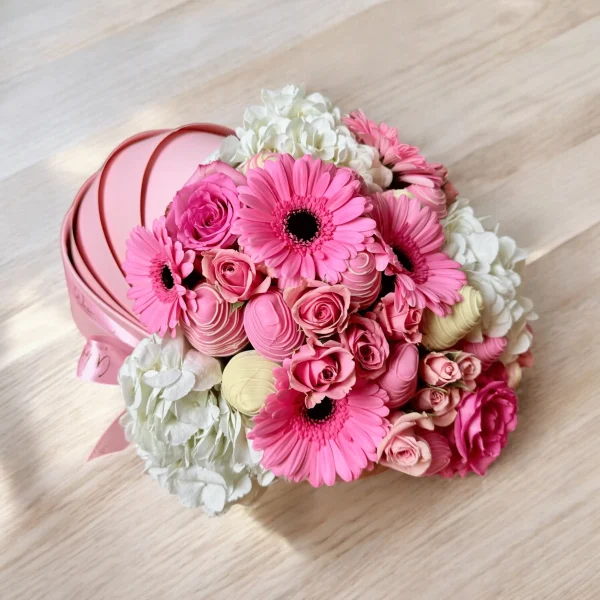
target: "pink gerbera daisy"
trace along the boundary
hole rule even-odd
[[[264,167],[247,171],[247,185],[237,188],[242,205],[231,231],[240,235],[239,243],[255,262],[266,264],[277,278],[281,278],[280,286],[299,286],[301,277],[336,283],[347,268],[347,260],[356,257],[370,240],[376,226],[374,220],[363,215],[369,206],[367,199],[360,195],[360,183],[348,169],[340,169],[307,155],[296,161],[291,155],[281,155],[279,160],[266,162]]]
[[[131,287],[127,296],[135,301],[133,308],[146,328],[152,333],[157,332],[163,337],[170,328],[172,336],[182,316],[188,325],[187,309],[196,310],[195,293],[184,286],[181,281],[193,272],[195,254],[192,250],[183,252],[182,244],[178,241],[174,242],[169,236],[165,227],[165,217],[154,220],[151,231],[141,226],[135,227],[126,243],[127,247],[126,260],[123,265],[127,281]]]
[[[378,225],[379,231],[389,250],[390,262],[386,270],[386,275],[394,277],[396,306],[400,306],[406,303],[410,306],[418,308],[428,308],[440,316],[448,315],[451,306],[462,299],[459,291],[466,282],[465,274],[460,268],[460,264],[450,259],[441,249],[444,243],[443,231],[434,212],[425,206],[421,206],[417,199],[405,195],[395,196],[393,192],[388,192],[373,194],[373,215]]]
[[[398,138],[397,130],[383,123],[377,124],[366,117],[362,110],[352,112],[344,118],[344,122],[361,143],[375,147],[379,153],[381,163],[392,171],[394,175],[392,187],[396,189],[401,189],[405,188],[418,199],[422,204],[431,208],[440,218],[446,216],[446,195],[443,187],[447,180],[447,171],[444,166],[438,163],[428,163],[420,153],[418,148],[401,142]]]
[[[370,462],[377,459],[377,446],[387,432],[388,424],[386,417],[388,413],[386,392],[375,383],[359,380],[351,391],[343,399],[333,400],[327,397],[311,409],[305,405],[305,394],[293,389],[280,391],[267,397],[265,406],[255,418],[255,426],[248,437],[253,440],[254,449],[263,451],[262,466],[271,470],[276,476],[283,476],[295,482],[307,480],[315,487],[335,484],[337,474],[345,481],[357,479]]]

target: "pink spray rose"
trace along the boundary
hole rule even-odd
[[[283,370],[288,373],[290,387],[306,394],[306,404],[308,408],[312,408],[326,397],[337,400],[345,397],[356,382],[355,365],[354,359],[351,353],[339,343],[331,340],[324,344],[316,342],[301,346],[292,356],[283,362]],[[281,390],[282,369],[278,369],[276,375],[278,381],[277,386]]]
[[[467,388],[472,391],[476,389],[476,380],[482,372],[482,368],[481,361],[473,355],[466,352],[459,352],[454,360],[459,367],[462,381]]]
[[[231,246],[237,237],[229,232],[240,207],[237,186],[244,185],[246,181],[243,175],[222,161],[216,161],[206,165],[200,165],[194,174],[182,189],[177,192],[167,216],[166,227],[172,238],[180,241],[185,249],[193,250],[198,253],[206,250]]]
[[[282,293],[278,290],[272,288],[266,292],[252,297],[244,306],[244,327],[251,344],[260,354],[273,361],[280,362],[291,355],[304,341],[305,337],[292,316],[291,310],[284,301]]]
[[[442,352],[431,352],[422,359],[420,366],[420,375],[426,384],[438,387],[443,387],[448,384],[453,383],[461,379],[461,372],[457,363],[451,360]]]
[[[457,415],[456,407],[459,403],[461,399],[461,391],[457,388],[447,388],[449,389],[425,387],[419,390],[411,402],[411,406],[420,411],[424,411],[432,413],[431,417],[435,425],[441,427],[445,427],[453,423]]]
[[[245,333],[243,324],[244,314],[244,306],[232,312],[231,306],[221,295],[217,289],[208,283],[202,283],[195,288],[197,306],[196,311],[188,312],[190,324],[182,323],[181,327],[185,335],[193,347],[200,352],[210,356],[221,357],[230,356],[242,350],[248,343],[248,338]]]
[[[447,466],[451,458],[451,450],[448,442],[444,436],[434,431],[433,421],[426,414],[397,412],[388,417],[391,426],[387,434],[378,447],[377,452],[379,463],[389,468],[414,476],[425,476],[434,474]]]
[[[389,397],[388,406],[391,408],[396,408],[408,402],[415,393],[417,385],[417,378],[419,363],[419,355],[416,345],[405,343],[395,343],[390,348],[390,356],[388,360],[387,368],[378,380],[379,385],[386,391]]]
[[[354,314],[350,316],[348,328],[340,334],[340,339],[345,348],[349,350],[355,358],[357,374],[366,379],[373,379],[378,377],[385,371],[387,359],[389,355],[389,345],[379,324],[373,319]]]
[[[410,343],[421,343],[422,335],[419,331],[419,327],[423,313],[422,309],[409,307],[405,302],[399,309],[395,305],[395,293],[389,293],[381,299],[374,309],[374,313],[384,332],[389,340],[399,341],[403,340]]]
[[[287,289],[283,292],[285,301],[291,309],[294,320],[298,323],[308,337],[313,339],[319,336],[329,336],[343,331],[347,325],[350,308],[351,293],[346,286],[340,284],[332,285],[317,281],[309,281],[296,288]]]
[[[253,295],[266,292],[270,286],[271,279],[258,270],[249,256],[231,249],[220,249],[205,253],[202,260],[202,272],[208,282],[216,286],[225,300],[232,303],[248,300]]]
[[[507,443],[508,433],[516,429],[517,419],[517,396],[504,380],[496,380],[475,391],[466,393],[458,407],[450,442],[454,441],[456,457],[445,476],[450,476],[457,471],[462,476],[472,470],[479,475],[485,475],[490,464],[494,462]]]

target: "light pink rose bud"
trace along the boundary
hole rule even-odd
[[[445,354],[441,352],[431,352],[422,359],[420,366],[420,375],[424,382],[432,386],[441,387],[457,381],[461,379],[461,372],[457,363],[447,358]]]
[[[419,327],[422,317],[423,309],[413,308],[405,304],[398,308],[395,305],[395,293],[389,293],[381,299],[374,309],[375,317],[380,324],[387,338],[394,341],[404,341],[415,344],[420,343],[422,339],[422,335],[419,331]]]
[[[450,388],[446,389],[426,387],[418,391],[411,402],[411,406],[420,411],[430,412],[435,426],[444,427],[453,423],[457,414],[455,409],[461,399],[461,391],[457,388]]]
[[[504,337],[495,338],[484,336],[482,342],[463,342],[460,346],[462,350],[474,355],[481,361],[482,369],[485,370],[500,358],[506,347],[507,343],[507,339]]]
[[[192,312],[188,311],[190,325],[183,323],[181,327],[186,337],[194,348],[203,354],[218,357],[230,356],[240,351],[249,343],[243,326],[244,306],[232,311],[231,306],[221,295],[217,289],[208,283],[202,283],[195,288],[197,303],[197,310]]]
[[[282,293],[278,290],[272,289],[262,294],[252,297],[245,306],[244,317],[244,328],[253,347],[265,357],[280,363],[304,342],[305,337],[297,324],[294,320],[290,309],[284,301]]]
[[[378,463],[384,466],[416,477],[432,475],[444,468],[449,464],[452,454],[449,444],[444,436],[434,431],[433,421],[426,415],[414,412],[406,414],[402,412],[397,412],[388,418],[391,426],[387,434],[377,448]]]
[[[317,281],[309,281],[296,288],[286,289],[283,293],[284,300],[290,308],[294,319],[303,330],[307,336],[314,339],[319,336],[330,336],[344,330],[348,322],[350,307],[350,292],[346,286],[340,284],[332,285]]]
[[[266,292],[270,286],[271,279],[258,270],[255,264],[249,256],[231,249],[211,251],[204,254],[201,267],[202,273],[209,283],[216,286],[225,300],[232,303],[248,300],[251,296]]]
[[[472,391],[476,388],[476,380],[482,372],[482,368],[481,361],[473,355],[466,352],[459,352],[454,360],[458,364],[461,374],[462,381],[467,388]]]
[[[200,165],[185,186],[177,192],[166,220],[166,226],[170,236],[181,242],[184,248],[198,252],[214,248],[231,246],[237,237],[230,230],[240,208],[237,186],[245,184],[245,177],[225,162],[215,161],[207,165]]]
[[[406,343],[397,343],[391,346],[387,369],[384,373],[378,380],[379,385],[388,393],[389,399],[388,404],[389,408],[396,408],[404,404],[409,401],[416,391],[419,362],[419,354],[415,345]]]
[[[290,387],[306,394],[306,407],[312,408],[326,397],[337,400],[345,397],[356,382],[355,365],[352,354],[337,342],[329,341],[324,344],[318,342],[302,346],[289,358],[284,361],[283,367],[289,374]]]
[[[389,345],[379,324],[373,319],[354,314],[350,316],[348,327],[339,335],[342,343],[352,354],[356,363],[357,373],[361,378],[372,379],[379,377],[385,371],[387,359],[389,355]]]
[[[381,288],[382,273],[377,268],[375,256],[368,252],[359,252],[356,257],[348,261],[348,269],[341,274],[341,283],[349,289],[352,301],[361,309],[371,306],[376,300]]]

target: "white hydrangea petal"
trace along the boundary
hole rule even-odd
[[[147,396],[146,400],[141,402],[136,408],[141,408],[142,404],[145,404],[145,414],[150,415],[154,413],[156,409],[156,403],[159,397],[160,392],[160,388],[153,388]],[[140,385],[140,395],[143,396],[143,389]],[[145,385],[144,388],[149,389]]]
[[[123,374],[123,368],[119,373],[119,382],[124,399],[127,406],[134,404],[135,400],[135,393],[136,391],[134,379],[128,374]]]
[[[203,488],[201,494],[201,500],[207,515],[212,516],[223,511],[227,497],[227,493],[225,487],[213,484],[206,484]]]
[[[152,368],[158,360],[160,356],[160,345],[155,343],[149,343],[141,349],[141,351],[135,357],[137,361],[139,368],[143,370],[148,370]]]
[[[196,350],[192,350],[187,353],[183,362],[182,369],[193,373],[195,381],[192,389],[196,391],[203,391],[208,390],[221,382],[222,378],[222,371],[220,362],[215,358],[202,354]]]
[[[442,222],[446,239],[444,250],[449,256],[461,264],[466,274],[468,283],[482,294],[483,302],[482,323],[468,335],[469,341],[481,341],[484,335],[492,337],[506,336],[508,341],[502,360],[508,363],[529,347],[531,335],[526,328],[528,322],[535,318],[531,301],[519,295],[518,290],[522,283],[525,262],[527,252],[519,248],[513,240],[506,236],[498,237],[498,227],[492,224],[491,220],[477,218],[467,199],[461,198],[449,207],[447,216]],[[522,331],[528,331],[525,341],[521,336]]]
[[[179,371],[180,376],[171,384],[164,386],[162,393],[162,397],[166,400],[173,402],[182,398],[190,392],[194,386],[195,378],[192,372],[188,371]]]
[[[490,273],[492,262],[497,258],[499,247],[498,238],[491,232],[483,233],[470,233],[467,239],[468,247],[475,257],[477,261],[477,271],[481,273]]]
[[[138,454],[145,464],[145,470],[171,493],[177,495],[185,506],[202,506],[208,514],[216,514],[224,510],[232,503],[251,493],[260,476],[263,485],[271,479],[260,466],[257,454],[251,451],[246,435],[248,430],[241,414],[231,407],[220,395],[218,384],[221,380],[221,367],[216,359],[200,355],[189,348],[183,337],[165,341],[154,335],[142,341],[124,363],[118,375],[127,410],[121,421],[128,439],[135,443]],[[208,389],[193,390],[194,386]]]
[[[154,388],[162,388],[174,384],[181,376],[181,371],[178,369],[172,368],[161,371],[151,370],[144,373],[141,380],[147,385]]]
[[[197,431],[197,426],[193,424],[187,423],[180,421],[175,421],[165,426],[165,435],[167,440],[172,444],[177,446],[185,444]]]
[[[186,347],[185,339],[182,332],[179,329],[175,337],[168,336],[162,339],[161,346],[161,356],[160,356],[162,365],[168,369],[180,369]]]
[[[231,490],[228,495],[227,501],[234,502],[242,498],[248,494],[252,489],[252,481],[249,475],[245,473],[235,481]]]
[[[258,484],[263,487],[266,487],[275,481],[275,476],[273,472],[260,468],[256,474]]]

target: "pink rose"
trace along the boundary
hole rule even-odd
[[[411,402],[411,406],[420,411],[432,412],[432,419],[435,425],[441,427],[449,426],[454,422],[457,413],[456,408],[461,399],[461,391],[457,388],[449,388],[447,389],[427,387],[419,390]]]
[[[185,249],[191,249],[198,253],[208,249],[231,246],[237,237],[229,232],[240,207],[237,186],[245,184],[245,177],[227,164],[220,161],[216,161],[206,165],[200,165],[194,174],[182,189],[177,192],[167,217],[166,226],[170,236],[180,241]]]
[[[283,362],[283,367],[289,374],[289,383],[290,387],[306,394],[306,404],[308,408],[312,408],[327,396],[332,399],[340,399],[345,397],[356,382],[355,363],[352,354],[338,342],[329,341],[324,344],[318,342],[301,346],[292,356]]]
[[[508,433],[513,431],[516,427],[517,421],[517,397],[513,390],[509,388],[504,380],[491,382],[474,392],[466,393],[458,407],[456,419],[454,423],[453,434],[457,452],[460,458],[453,470],[463,475],[470,470],[480,475],[485,475],[488,467],[498,456],[507,443]]]
[[[482,372],[482,368],[481,361],[473,355],[466,352],[459,352],[456,357],[455,361],[459,368],[461,373],[461,377],[462,381],[467,388],[472,391],[476,389],[476,380]]]
[[[425,414],[397,412],[389,417],[391,427],[386,436],[379,445],[377,450],[378,462],[383,466],[414,476],[425,476],[434,474],[447,466],[451,458],[451,450],[448,442],[444,436],[434,431],[434,425],[431,419]]]
[[[340,284],[332,285],[317,281],[309,281],[298,287],[284,290],[284,299],[291,309],[294,320],[298,323],[307,336],[314,339],[318,336],[329,336],[343,331],[347,325],[350,307],[350,292],[346,286]]]
[[[197,310],[187,313],[190,321],[189,325],[182,322],[181,327],[185,335],[193,347],[202,353],[210,356],[221,357],[230,356],[242,350],[248,343],[248,338],[245,333],[243,324],[244,314],[244,306],[232,312],[230,304],[221,295],[217,289],[208,283],[202,283],[195,288],[197,304]]]
[[[395,305],[395,293],[389,293],[381,299],[374,309],[374,313],[388,339],[396,341],[402,340],[412,343],[421,343],[422,335],[419,331],[419,327],[422,317],[422,309],[414,308],[410,307],[406,304],[397,309]]]
[[[457,363],[447,358],[445,354],[441,352],[431,352],[421,361],[420,370],[420,375],[426,384],[438,387],[442,387],[448,384],[458,381],[461,377],[461,372]]]
[[[389,345],[379,324],[373,319],[354,314],[350,316],[349,323],[346,330],[340,334],[340,339],[345,348],[353,354],[356,364],[357,374],[366,379],[373,379],[378,377],[386,370],[386,362],[389,355]]]
[[[419,363],[419,354],[415,345],[406,343],[396,343],[391,346],[390,351],[390,355],[386,371],[382,374],[378,380],[379,385],[388,393],[389,399],[388,406],[391,408],[396,408],[408,402],[415,393],[417,384],[417,378]]]
[[[225,300],[232,303],[248,300],[253,295],[266,292],[270,286],[271,279],[258,271],[255,264],[248,255],[230,249],[222,249],[215,251],[210,251],[204,254],[202,261],[202,272],[208,282],[216,286]]]
[[[381,271],[377,269],[377,265],[375,256],[369,252],[358,252],[358,255],[348,261],[348,269],[341,274],[341,283],[349,289],[351,296],[351,300],[357,305],[358,309],[364,309],[372,305],[378,297],[381,287],[382,276]]]
[[[271,289],[267,292],[252,297],[244,306],[244,327],[251,344],[259,352],[268,359],[279,362],[290,356],[303,342],[305,337],[293,318],[290,309],[284,301],[282,293],[276,289]]]

